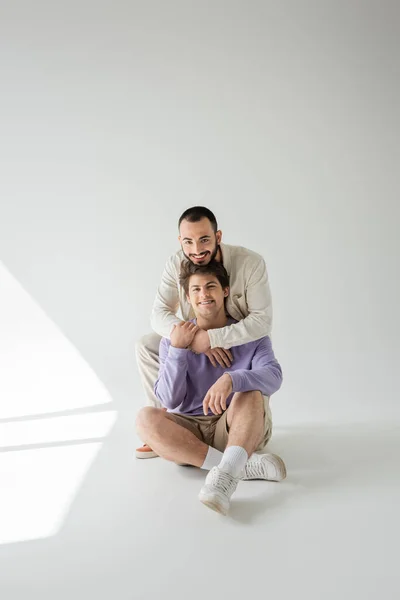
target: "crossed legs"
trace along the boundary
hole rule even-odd
[[[208,452],[209,446],[184,427],[175,422],[172,415],[154,407],[144,407],[139,413],[137,420],[137,426],[138,432],[143,441],[150,446],[160,456],[167,460],[182,464],[188,464],[198,467],[203,465]],[[231,446],[239,446],[245,449],[249,457],[254,452],[263,438],[264,428],[264,405],[261,393],[256,391],[235,394],[230,405],[227,410],[227,423],[229,430],[227,448]]]

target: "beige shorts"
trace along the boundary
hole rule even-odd
[[[226,447],[228,442],[229,428],[227,422],[227,410],[222,415],[210,416],[192,416],[169,412],[168,416],[173,419],[176,423],[192,432],[195,436],[206,444],[211,446],[223,452]],[[269,406],[269,397],[264,396],[264,434],[259,446],[255,449],[258,451],[264,449],[271,437],[272,431],[272,418]]]

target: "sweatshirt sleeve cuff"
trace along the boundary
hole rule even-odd
[[[178,348],[171,346],[170,346],[168,350],[168,357],[181,362],[186,362],[189,354],[190,350],[182,348]]]
[[[244,387],[244,378],[239,369],[235,371],[226,371],[227,374],[229,374],[232,380],[232,391],[234,392],[238,392],[245,391]]]

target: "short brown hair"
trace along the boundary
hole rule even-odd
[[[195,274],[202,275],[214,275],[220,283],[223,289],[229,286],[229,276],[224,266],[220,262],[213,260],[206,265],[197,265],[188,260],[184,260],[181,264],[179,282],[186,294],[188,294],[190,277]]]

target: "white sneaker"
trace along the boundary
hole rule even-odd
[[[269,481],[282,481],[286,476],[286,467],[284,461],[279,456],[272,454],[253,454],[248,460],[245,466],[243,480],[248,480],[261,479]]]
[[[219,469],[219,467],[214,467],[208,474],[206,478],[205,483],[199,494],[199,500],[208,507],[215,511],[225,515],[228,513],[230,504],[230,499],[238,484],[240,478],[236,478],[225,472]]]

